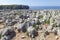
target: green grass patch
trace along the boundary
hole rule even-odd
[[[0,33],[0,40],[2,36]]]
[[[46,24],[50,24],[50,19],[48,19],[46,20],[45,21]]]
[[[26,35],[29,36],[29,34],[30,33],[26,32]]]
[[[40,25],[41,24],[39,20],[36,24],[36,25]]]
[[[57,22],[53,23],[53,27],[57,27],[57,23],[55,23]]]
[[[36,30],[37,27],[35,23],[33,26]]]
[[[53,19],[53,23],[55,23],[55,19]]]
[[[43,18],[43,15],[40,15],[39,17],[38,15],[38,19]]]
[[[54,18],[53,20],[53,27],[57,27],[57,24]]]
[[[32,26],[36,29],[37,29],[37,25],[41,25],[40,21],[39,21]]]

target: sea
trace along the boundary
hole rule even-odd
[[[35,10],[46,9],[57,9],[58,10],[59,9],[60,11],[60,6],[30,6],[30,9]]]

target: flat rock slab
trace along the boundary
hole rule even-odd
[[[4,24],[0,24],[0,29],[4,28],[5,25]]]

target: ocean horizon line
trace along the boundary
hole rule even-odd
[[[30,6],[30,9],[34,9],[32,10],[37,9],[60,9],[60,6]]]

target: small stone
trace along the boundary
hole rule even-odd
[[[23,36],[21,38],[23,39],[27,37]]]
[[[27,30],[29,34],[29,35],[31,38],[35,38],[38,34],[38,33],[32,26],[27,29]]]
[[[60,39],[58,38],[60,37],[56,36],[56,40]]]
[[[0,20],[0,23],[3,23],[3,20]]]
[[[3,40],[10,40],[9,37],[5,36],[4,36],[0,39]]]
[[[47,31],[44,33],[47,35],[49,35],[49,32]]]

